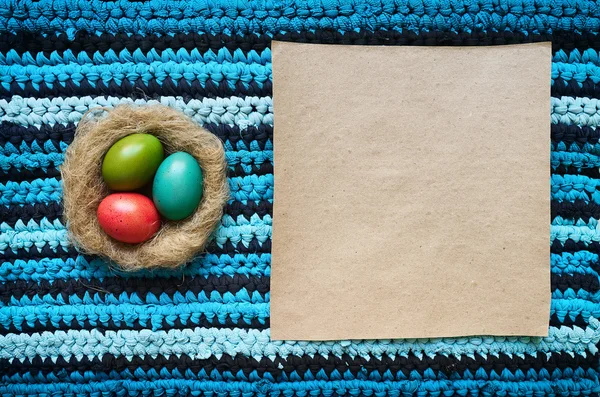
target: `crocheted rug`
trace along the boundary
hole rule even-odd
[[[97,0],[0,0],[0,396],[95,396],[321,396],[589,396],[599,394],[600,288],[599,271],[600,167],[600,57],[600,6],[583,0],[293,0],[279,1],[189,0],[105,1]],[[269,339],[269,289],[273,187],[273,122],[270,43],[273,38],[297,42],[405,45],[481,45],[553,40],[551,119],[552,225],[551,245],[552,303],[548,338],[486,337],[443,339],[314,342],[274,342]],[[163,103],[183,111],[225,141],[232,197],[208,251],[180,271],[120,273],[98,258],[81,255],[69,244],[61,217],[61,186],[59,168],[81,115],[93,106],[111,106],[134,101],[138,103]]]

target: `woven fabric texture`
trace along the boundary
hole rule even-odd
[[[141,1],[63,0],[0,0],[0,396],[107,396],[312,397],[587,396],[600,394],[600,320],[600,131],[600,5],[586,0],[152,0]],[[273,191],[273,129],[271,39],[317,43],[409,45],[498,45],[552,40],[553,46],[551,117],[552,228],[551,239],[552,302],[548,338],[514,337],[482,337],[439,339],[313,342],[271,342],[269,335],[269,293]],[[60,168],[80,117],[91,107],[133,103],[162,103],[180,110],[224,140],[232,195],[207,252],[180,270],[126,273],[110,268],[99,258],[81,255],[69,244],[62,219]]]

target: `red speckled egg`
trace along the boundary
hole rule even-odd
[[[134,244],[143,242],[151,238],[160,229],[160,216],[152,200],[144,195],[137,193],[130,193],[125,192],[108,195],[101,203],[98,208],[97,214],[100,225],[107,234],[118,241]]]

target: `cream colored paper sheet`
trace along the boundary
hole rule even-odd
[[[404,338],[480,335],[547,335],[550,297],[549,274],[549,163],[551,47],[549,43],[486,47],[381,47],[317,45],[273,42],[275,133],[275,179],[271,295],[271,339],[314,340]]]

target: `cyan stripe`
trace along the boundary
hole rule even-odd
[[[9,181],[4,184],[0,183],[0,204],[7,205],[24,204],[47,203],[53,201],[59,201],[62,196],[62,183],[56,178],[46,178],[44,179],[36,179],[32,181],[25,181],[19,182]],[[239,201],[248,200],[269,200],[273,198],[273,174],[259,175],[254,175],[239,177],[232,177],[228,178],[231,192],[230,199]]]
[[[551,306],[550,311],[551,315],[556,314],[561,322],[562,322],[567,315],[573,320],[579,315],[581,315],[585,321],[589,321],[590,323],[600,317],[600,304],[580,299],[570,299],[564,300],[551,301]]]
[[[87,52],[83,51],[75,53],[70,49],[64,50],[61,55],[56,51],[52,52],[48,58],[43,52],[38,52],[34,58],[29,52],[21,54],[11,48],[6,54],[0,53],[0,65],[43,66],[53,66],[74,64],[79,65],[97,65],[120,64],[131,62],[137,64],[149,64],[153,62],[202,63],[216,62],[220,64],[225,63],[239,63],[265,65],[271,62],[271,51],[269,47],[259,52],[254,50],[244,51],[240,49],[232,50],[225,48],[220,48],[215,52],[211,50],[201,53],[196,48],[189,51],[184,48],[180,48],[176,51],[169,48],[163,49],[159,55],[157,51],[152,50],[145,52],[138,48],[132,52],[126,49],[116,52],[112,48],[104,52],[96,51],[90,56]]]
[[[242,62],[232,63],[228,62],[220,63],[213,61],[206,63],[195,63],[187,62],[179,63],[172,61],[156,61],[149,64],[129,62],[125,63],[94,65],[81,65],[75,64],[52,66],[23,66],[19,65],[7,66],[0,66],[0,84],[10,93],[11,84],[16,83],[22,88],[29,84],[37,91],[42,82],[51,89],[56,85],[66,86],[67,81],[79,86],[84,79],[94,88],[100,81],[107,85],[113,82],[120,86],[125,79],[134,84],[138,79],[146,84],[151,80],[155,80],[160,86],[167,77],[177,84],[181,79],[191,83],[197,80],[204,88],[209,80],[218,85],[222,82],[226,82],[231,90],[236,90],[236,83],[241,82],[247,88],[250,83],[254,82],[260,87],[272,79],[271,63],[265,65]]]
[[[553,174],[551,177],[551,197],[553,200],[566,201],[573,201],[579,199],[589,202],[591,196],[591,200],[597,203],[600,203],[600,193],[597,189],[600,184],[600,179],[596,179],[583,175],[570,175],[572,174],[561,175]]]
[[[0,282],[22,280],[26,281],[82,279],[103,279],[111,277],[128,278],[153,278],[157,277],[172,278],[179,278],[183,275],[192,277],[214,275],[219,276],[223,275],[232,276],[236,274],[254,276],[270,276],[271,254],[236,254],[232,256],[225,254],[221,255],[207,254],[196,259],[181,269],[125,272],[109,267],[107,263],[97,257],[89,262],[82,256],[72,259],[48,258],[38,260],[17,260],[0,264]],[[600,261],[599,255],[588,251],[578,251],[573,253],[565,252],[558,254],[552,253],[550,260],[552,273],[559,274],[581,274],[598,275],[591,265],[598,265]]]
[[[554,62],[571,63],[576,64],[574,63],[592,64],[600,66],[600,58],[599,51],[593,48],[576,48],[569,51],[569,53],[562,49],[558,49],[553,55],[552,61]]]
[[[595,154],[587,153],[581,153],[561,151],[551,151],[551,159],[550,163],[553,168],[555,168],[561,165],[566,166],[571,166],[581,168],[591,168],[600,167],[600,156]],[[592,149],[596,152],[595,148],[593,146]],[[591,144],[586,146],[591,147]]]
[[[28,307],[43,306],[44,313],[52,313],[52,317],[55,321],[59,314],[64,317],[73,315],[79,317],[86,318],[90,306],[97,305],[99,308],[95,314],[103,314],[104,321],[109,317],[122,317],[122,310],[115,313],[106,308],[132,305],[139,307],[144,307],[155,315],[159,314],[153,311],[155,306],[168,306],[179,305],[177,310],[171,312],[170,315],[177,315],[179,309],[181,314],[190,314],[189,310],[199,309],[188,305],[211,303],[217,303],[222,305],[222,313],[229,312],[231,304],[237,312],[241,307],[235,307],[236,304],[262,304],[270,302],[270,293],[262,294],[257,291],[250,292],[245,288],[241,288],[236,292],[227,291],[222,293],[216,290],[208,292],[202,291],[195,293],[189,290],[184,293],[177,291],[173,293],[156,293],[145,291],[142,298],[138,293],[123,291],[116,294],[93,286],[87,287],[84,281],[78,281],[83,289],[88,288],[83,297],[76,294],[70,294],[65,298],[63,294],[49,293],[42,295],[36,294],[31,297],[25,295],[18,298],[14,296],[7,302],[0,302],[0,319],[4,316],[11,317],[13,322],[17,316],[19,323],[26,312],[2,312],[3,308],[18,307],[24,309]],[[52,307],[63,307],[63,312],[55,312]],[[69,307],[72,313],[68,314]],[[161,323],[156,323],[159,328]]]
[[[559,290],[553,290],[551,296],[552,302],[562,300],[587,300],[595,304],[600,303],[600,292],[591,292],[581,289],[574,291],[573,289],[569,289],[563,292]]]
[[[21,54],[12,49],[5,53],[0,53],[0,65],[10,66],[14,65],[53,66],[73,64],[82,65],[96,65],[115,64],[132,62],[136,64],[149,64],[153,62],[175,62],[179,63],[190,62],[207,63],[211,62],[224,63],[229,62],[265,65],[272,62],[271,49],[267,47],[261,51],[236,49],[220,48],[215,52],[211,50],[202,53],[195,49],[189,51],[184,48],[180,48],[176,51],[169,48],[163,49],[160,54],[156,51],[143,51],[139,48],[131,52],[127,49],[117,52],[112,49],[105,51],[96,51],[90,56],[85,50],[75,53],[70,49],[64,50],[60,55],[56,50],[47,56],[42,52],[38,52],[34,58],[29,52]],[[579,49],[575,48],[567,53],[562,48],[553,53],[552,64],[589,64],[600,66],[600,59],[599,52],[593,48]]]
[[[163,367],[159,369],[143,367],[139,369],[130,368],[118,371],[109,366],[100,370],[78,369],[69,372],[59,369],[52,371],[38,371],[34,370],[20,373],[12,373],[0,377],[0,382],[7,384],[26,384],[37,383],[48,384],[66,382],[77,384],[115,380],[123,380],[148,381],[174,379],[209,381],[250,381],[259,382],[263,379],[270,382],[324,381],[352,380],[385,381],[401,381],[410,379],[412,381],[446,381],[450,378],[454,380],[464,377],[471,380],[519,382],[524,381],[553,381],[563,379],[597,379],[597,374],[594,369],[580,367],[560,369],[549,371],[543,368],[538,372],[519,368],[512,372],[507,369],[497,371],[483,367],[473,373],[468,369],[464,371],[446,368],[425,370],[413,367],[403,371],[394,367],[382,373],[378,369],[354,372],[351,366],[330,371],[320,371],[314,374],[310,369],[294,371],[288,375],[285,371],[267,371],[254,369],[243,371],[237,371],[237,367],[224,366],[217,371],[211,371],[207,367],[188,371],[183,368],[175,368]],[[586,359],[577,354],[575,362]]]
[[[268,2],[254,2],[250,5],[232,0],[213,0],[192,2],[180,0],[153,0],[141,2],[88,0],[42,0],[34,2],[18,0],[4,4],[0,9],[0,32],[18,32],[67,33],[72,37],[76,31],[140,34],[201,33],[251,34],[308,31],[319,29],[344,31],[371,30],[427,30],[468,32],[489,30],[548,34],[558,28],[575,31],[600,31],[600,11],[593,1],[582,0],[538,0],[534,3],[483,0],[475,4],[466,3],[451,7],[443,1],[419,2],[385,0],[374,2],[363,1],[345,2],[338,1],[313,3],[299,0]]]
[[[59,153],[52,153],[34,152],[34,151],[16,154],[6,152],[12,152],[11,144],[7,144],[3,149],[0,145],[0,169],[7,171],[11,168],[32,170],[41,168],[56,167],[60,166],[64,160],[64,150]],[[239,164],[249,172],[251,172],[253,166],[259,166],[264,163],[273,163],[273,150],[255,151],[239,150],[241,151],[226,151],[225,156],[228,166],[232,168]]]
[[[134,272],[121,271],[103,260],[96,257],[89,261],[81,255],[74,258],[63,259],[59,258],[45,258],[38,260],[26,260],[18,259],[11,262],[0,263],[0,282],[23,280],[28,281],[82,279],[86,280],[97,279],[101,280],[112,277],[127,278],[177,278],[215,275],[220,276],[224,275],[231,276],[238,274],[252,276],[270,276],[271,254],[236,254],[232,255],[226,254],[219,255],[211,254],[203,254],[184,267],[170,270],[164,269],[142,270]]]
[[[31,181],[15,182],[9,181],[4,184],[0,183],[0,205],[30,204],[41,203],[58,202],[62,196],[62,189],[61,182],[55,178],[48,178],[44,179],[38,179]]]
[[[49,154],[55,154],[64,153],[69,145],[63,141],[59,142],[59,148],[57,149],[54,142],[50,140],[46,140],[40,147],[37,140],[33,140],[30,144],[22,140],[18,147],[11,142],[7,142],[2,146],[0,144],[0,155],[8,156],[13,155]]]
[[[80,359],[85,356],[91,358],[106,355],[123,356],[130,359],[135,356],[147,356],[187,354],[194,359],[205,359],[213,355],[220,357],[224,354],[252,357],[259,360],[264,356],[274,360],[278,355],[282,357],[320,354],[326,357],[331,354],[340,357],[344,355],[367,357],[372,354],[376,357],[415,354],[419,357],[423,355],[432,356],[438,354],[457,357],[464,355],[480,354],[484,357],[501,354],[515,355],[557,352],[569,352],[573,354],[596,353],[600,336],[598,319],[591,318],[589,326],[584,329],[577,327],[549,327],[549,337],[510,337],[496,336],[451,338],[389,340],[308,342],[304,341],[271,341],[269,330],[256,330],[201,328],[163,331],[133,330],[106,331],[90,330],[76,330],[21,334],[9,334],[0,336],[0,358],[21,361],[36,357],[57,359],[59,357]]]
[[[590,63],[573,63],[553,62],[551,68],[551,76],[553,84],[555,79],[560,78],[566,81],[574,80],[580,85],[589,79],[592,83],[597,84],[600,82],[600,68],[598,65]]]
[[[13,65],[54,66],[71,64],[84,65],[94,65],[115,64],[132,62],[136,64],[149,64],[153,62],[175,62],[179,63],[190,62],[207,63],[211,62],[224,63],[229,62],[265,65],[272,62],[271,49],[267,47],[261,51],[236,49],[220,48],[215,52],[211,50],[202,53],[195,49],[189,51],[184,48],[180,48],[176,51],[169,48],[163,49],[160,54],[156,51],[143,51],[139,48],[131,52],[125,48],[117,53],[112,48],[105,51],[96,51],[90,56],[85,50],[75,53],[70,49],[64,50],[60,55],[56,50],[47,56],[42,52],[38,52],[34,58],[29,52],[21,54],[12,49],[5,53],[0,53],[0,65],[9,66]],[[599,52],[593,48],[572,49],[568,55],[562,48],[553,53],[552,63],[577,64],[589,64],[600,66],[600,59]]]
[[[559,254],[551,253],[550,261],[551,263],[551,269],[553,273],[569,273],[567,272],[590,274],[597,274],[597,272],[591,267],[600,265],[600,257],[598,254],[583,250],[572,253],[564,252]]]
[[[68,80],[77,86],[85,79],[93,88],[97,83],[102,82],[107,85],[113,82],[120,86],[125,79],[132,84],[139,80],[146,84],[151,80],[155,80],[160,86],[167,77],[177,84],[182,79],[190,83],[197,80],[204,88],[208,81],[218,84],[226,81],[230,89],[236,89],[236,83],[241,82],[247,87],[251,82],[255,82],[260,88],[266,82],[272,80],[272,72],[271,63],[261,64],[244,61],[236,62],[211,60],[207,62],[203,59],[194,61],[190,60],[173,61],[165,59],[155,60],[149,63],[145,62],[146,58],[142,56],[142,62],[131,61],[100,64],[88,63],[82,64],[75,59],[74,63],[51,65],[24,65],[15,64],[10,66],[0,65],[0,83],[10,93],[11,84],[16,83],[22,88],[29,84],[35,89],[39,89],[39,85],[43,83],[51,89],[56,85],[65,86]],[[581,86],[587,79],[597,85],[600,80],[600,67],[593,64],[553,62],[551,75],[552,85],[558,77],[567,82],[574,80]]]
[[[495,380],[412,380],[394,381],[346,380],[324,381],[320,380],[285,382],[271,382],[262,380],[255,382],[227,381],[207,381],[176,379],[164,379],[152,381],[113,380],[81,383],[15,384],[0,385],[0,392],[5,397],[26,395],[30,393],[35,393],[60,397],[64,395],[110,395],[116,390],[122,391],[123,395],[138,396],[173,396],[179,392],[184,396],[194,392],[199,395],[248,396],[264,397],[269,396],[323,396],[333,395],[355,397],[372,395],[379,397],[467,395],[470,390],[485,396],[550,396],[573,397],[600,392],[599,380],[583,379],[559,379],[515,382]]]
[[[59,323],[63,321],[67,323],[74,321],[83,326],[87,320],[92,326],[106,324],[111,321],[120,327],[131,327],[138,321],[144,326],[154,331],[162,329],[164,320],[171,324],[178,320],[194,328],[202,316],[206,316],[217,324],[225,324],[228,318],[237,319],[240,323],[244,320],[248,323],[255,319],[264,324],[269,315],[269,303],[251,303],[249,296],[246,301],[233,303],[207,302],[195,302],[171,304],[137,304],[121,302],[110,304],[103,304],[98,296],[94,297],[97,302],[90,304],[55,304],[55,299],[48,296],[35,299],[42,302],[38,305],[16,306],[8,306],[0,307],[0,325],[6,329],[13,326],[19,330],[26,324],[33,326],[37,322],[58,327]],[[75,295],[70,297],[74,302],[77,298]],[[192,299],[192,293],[187,298]]]
[[[107,295],[104,300],[99,295],[82,299],[72,294],[66,302],[60,295],[57,299],[49,295],[31,299],[24,297],[8,306],[0,306],[0,325],[7,329],[13,326],[20,330],[25,323],[31,326],[38,321],[43,324],[50,324],[56,328],[61,321],[69,322],[71,319],[81,325],[88,321],[92,324],[106,324],[109,320],[118,325],[132,327],[137,320],[141,321],[144,326],[157,330],[162,329],[162,323],[165,318],[171,322],[178,319],[185,323],[190,317],[204,315],[217,321],[221,324],[225,324],[226,318],[232,315],[245,319],[247,323],[256,318],[263,324],[269,316],[269,292],[264,299],[257,293],[251,298],[246,291],[239,294],[226,294],[222,296],[216,292],[208,298],[202,295],[186,294],[185,298],[186,302],[169,303],[165,301],[163,296],[154,303],[142,300],[135,294],[128,297]],[[550,315],[556,314],[562,322],[567,315],[573,320],[580,314],[586,322],[600,316],[600,302],[585,300],[571,293],[564,299],[551,300]],[[191,325],[198,323],[194,320]]]
[[[62,192],[61,183],[55,178],[49,178],[20,182],[9,182],[0,185],[0,203],[7,205],[45,203],[59,200]],[[14,229],[5,224],[0,231],[0,251],[9,248],[13,249],[28,248],[35,244],[41,247],[50,242],[57,243],[64,240],[64,227],[59,223],[59,231],[56,225],[48,223],[44,225],[43,229],[38,230],[34,222],[30,229],[25,225],[19,225],[19,229]],[[600,184],[600,180],[581,175],[552,175],[551,180],[552,198],[558,200],[582,198],[587,200],[590,193],[594,199],[600,199],[600,193],[596,190]],[[261,200],[273,198],[273,174],[259,176],[255,175],[229,178],[232,199],[237,200]],[[221,246],[229,240],[235,244],[239,242],[248,243],[255,237],[261,242],[266,241],[271,235],[270,217],[262,220],[257,218],[253,224],[219,228],[215,233],[215,241]],[[587,226],[552,225],[551,230],[551,241],[557,239],[562,242],[568,239],[585,242],[598,241],[598,234],[595,228],[591,229]]]
[[[13,96],[9,101],[0,99],[0,120],[17,124],[23,126],[33,126],[78,123],[82,116],[90,109],[98,107],[112,108],[120,104],[137,104],[142,105],[161,104],[181,111],[201,125],[207,123],[237,125],[243,128],[250,125],[273,124],[272,97],[236,97],[193,99],[186,102],[182,97],[163,96],[158,100],[152,100],[110,97],[77,97],[44,99]]]

